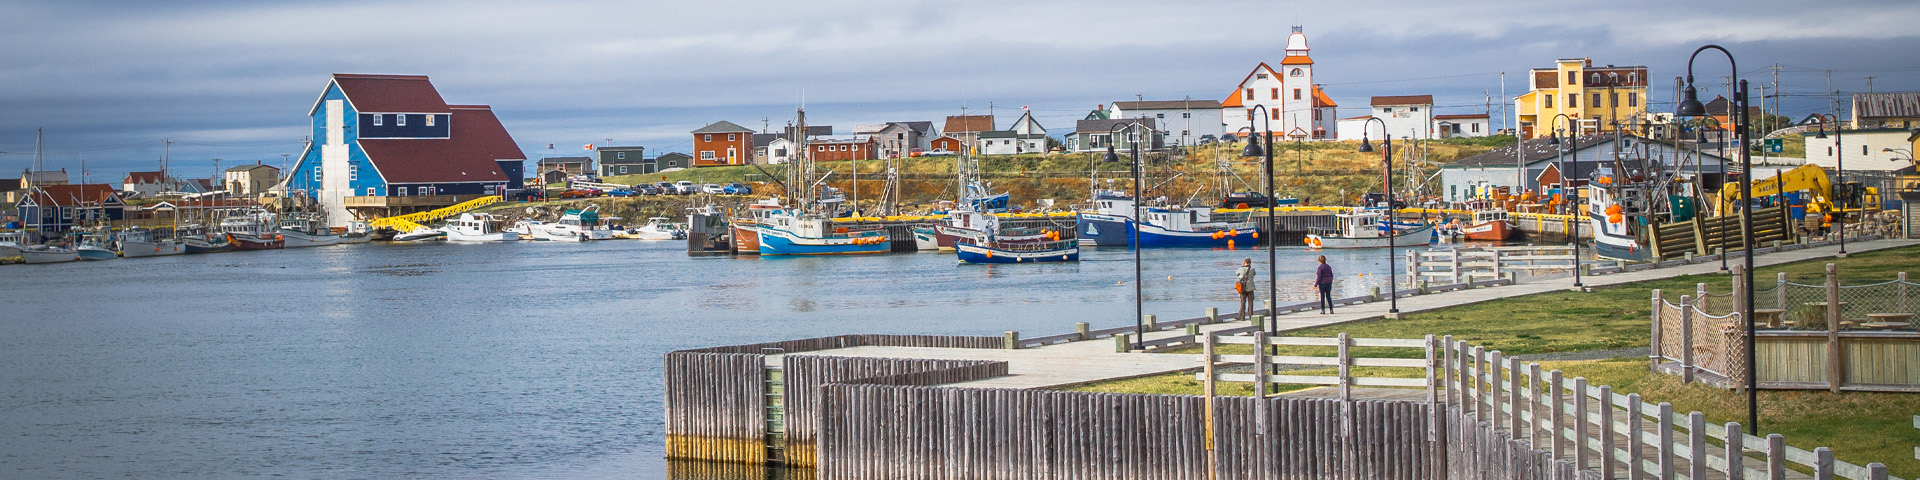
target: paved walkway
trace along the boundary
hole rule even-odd
[[[953,386],[985,388],[1042,388],[1159,374],[1201,367],[1196,355],[1117,353],[1114,339],[1108,338],[1013,350],[896,347],[862,347],[806,352],[810,355],[913,358],[1001,360],[1009,362],[1009,375],[959,384]],[[1398,303],[1401,313],[1416,313],[1499,299],[1569,289],[1571,278],[1556,278],[1515,285],[1445,292],[1401,298]],[[1285,331],[1382,318],[1387,313],[1389,302],[1381,301],[1337,308],[1337,314],[1323,315],[1307,312],[1280,315],[1275,321],[1280,330]],[[1593,287],[1633,283],[1687,275],[1716,273],[1720,264],[1714,262],[1583,277],[1583,283]],[[1759,267],[1834,256],[1839,249],[1834,245],[1758,255],[1754,264]],[[1847,243],[1850,253],[1862,252],[1920,244],[1920,240],[1896,239]],[[1235,321],[1200,326],[1202,331],[1247,327],[1249,322]],[[1147,341],[1185,335],[1181,329],[1147,333]]]

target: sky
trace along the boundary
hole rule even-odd
[[[1004,128],[1025,106],[1056,135],[1096,106],[1119,100],[1223,99],[1259,62],[1278,62],[1291,25],[1304,27],[1323,89],[1341,106],[1340,117],[1364,114],[1370,95],[1433,94],[1439,113],[1485,113],[1489,101],[1500,129],[1504,98],[1524,93],[1526,69],[1552,66],[1554,59],[1588,57],[1597,65],[1645,65],[1656,80],[1684,75],[1689,53],[1710,42],[1731,49],[1756,94],[1763,83],[1789,118],[1830,109],[1829,92],[1920,91],[1920,1],[1870,0],[1811,3],[1772,0],[1730,1],[1497,2],[1484,0],[1340,2],[1216,1],[1020,1],[820,0],[803,2],[503,1],[6,1],[0,3],[0,127],[0,178],[32,166],[36,129],[45,129],[45,167],[89,172],[91,181],[117,183],[125,171],[154,170],[165,155],[180,177],[206,177],[218,157],[223,167],[300,155],[311,125],[307,113],[332,73],[427,74],[449,103],[490,105],[530,158],[585,154],[584,144],[646,146],[650,155],[689,149],[692,130],[718,120],[778,131],[804,103],[812,125],[834,125],[842,134],[855,125],[924,120],[991,110]],[[1725,92],[1728,61],[1709,52],[1694,65],[1704,100]],[[1654,109],[1671,108],[1670,79],[1649,92]]]

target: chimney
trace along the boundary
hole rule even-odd
[[[1583,57],[1584,62],[1584,66],[1588,67],[1592,67],[1592,62],[1590,57]]]
[[[1104,105],[1105,104],[1097,104],[1096,109],[1098,111],[1103,111],[1105,110]]]

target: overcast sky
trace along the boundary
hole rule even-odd
[[[96,181],[116,182],[125,171],[153,169],[169,138],[176,175],[204,178],[214,157],[229,165],[299,155],[309,128],[308,109],[333,72],[429,75],[449,103],[491,104],[530,158],[583,154],[583,144],[645,145],[651,154],[688,150],[691,130],[720,119],[755,128],[784,125],[804,98],[811,124],[852,125],[921,120],[992,108],[1004,126],[1026,105],[1056,135],[1098,104],[1135,99],[1223,98],[1257,63],[1279,60],[1290,25],[1304,25],[1323,87],[1347,116],[1362,114],[1371,95],[1434,94],[1441,113],[1482,112],[1491,95],[1495,117],[1501,117],[1501,72],[1506,72],[1506,96],[1524,93],[1524,72],[1559,58],[1591,57],[1595,64],[1647,65],[1655,79],[1683,76],[1687,55],[1704,43],[1720,43],[1738,55],[1743,79],[1770,83],[1777,62],[1784,114],[1797,118],[1827,107],[1826,91],[1868,91],[1904,91],[1920,90],[1919,2],[1905,0],[1828,2],[1738,1],[1491,2],[1482,0],[1342,2],[1101,1],[1097,2],[854,0],[755,2],[512,1],[166,2],[142,1],[5,1],[0,10],[0,177],[30,166],[36,128],[46,128],[46,166],[77,173],[83,160]],[[1697,74],[1709,99],[1729,70],[1724,57],[1702,55]],[[1656,80],[1654,102],[1670,102],[1673,95]]]

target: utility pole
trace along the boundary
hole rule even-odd
[[[1865,76],[1868,86],[1868,93],[1874,93],[1874,80],[1878,77],[1874,76]]]

